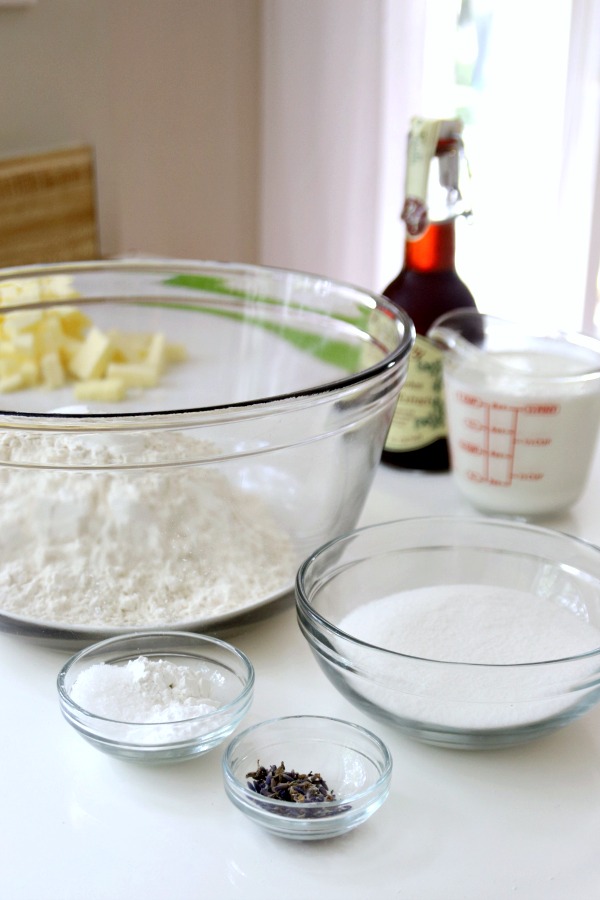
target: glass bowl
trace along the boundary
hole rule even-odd
[[[4,539],[0,551],[0,630],[74,649],[102,638],[143,630],[215,631],[239,616],[259,612],[276,599],[292,593],[297,566],[316,545],[355,526],[374,477],[415,336],[411,321],[380,296],[327,279],[284,270],[205,262],[120,260],[0,271],[0,506]]]
[[[246,714],[252,704],[255,675],[251,662],[240,650],[217,638],[184,632],[144,632],[108,639],[80,651],[68,660],[58,675],[57,685],[60,708],[65,719],[78,733],[97,749],[121,759],[149,763],[177,762],[198,756],[216,747],[231,734]]]
[[[374,734],[358,725],[329,717],[299,715],[268,720],[247,728],[230,742],[223,757],[223,773],[226,792],[233,804],[253,821],[274,835],[295,840],[314,840],[334,837],[346,833],[361,824],[381,806],[389,794],[393,760],[385,744]],[[252,787],[256,781],[250,776],[262,767],[268,770],[282,765],[289,774],[319,776],[335,796],[330,800],[301,802],[264,796]]]
[[[422,517],[369,526],[333,540],[307,558],[298,571],[296,590],[298,623],[324,673],[344,696],[373,717],[395,724],[404,735],[432,744],[460,748],[497,748],[531,740],[563,727],[595,705],[600,695],[600,549],[574,537],[537,526],[507,521],[465,517]]]

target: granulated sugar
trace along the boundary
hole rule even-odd
[[[367,642],[408,655],[451,662],[479,663],[492,665],[530,663],[562,658],[597,648],[600,644],[600,631],[562,606],[528,592],[512,589],[480,585],[461,584],[435,586],[410,590],[370,603],[349,614],[339,625],[343,630]]]
[[[568,679],[563,670],[530,664],[582,654],[600,648],[600,630],[556,602],[523,591],[468,584],[413,589],[369,603],[350,613],[338,624],[341,630],[375,646],[427,660],[441,660],[454,665],[395,660],[382,654],[380,662],[375,664],[368,651],[358,650],[356,664],[369,657],[369,667],[378,686],[366,689],[358,680],[355,686],[370,701],[383,704],[399,717],[456,728],[477,729],[512,727],[550,717],[581,700],[581,694],[570,694],[570,689],[581,686],[598,665],[597,660],[584,659],[570,664]]]
[[[84,443],[71,434],[0,434],[0,461],[11,465],[0,468],[0,611],[40,622],[71,626],[125,627],[184,623],[238,610],[290,587],[295,566],[291,542],[258,494],[236,487],[216,466],[173,465],[203,456],[203,446],[179,434],[140,435],[137,443],[119,443],[119,435],[100,434]],[[33,463],[48,468],[25,468]]]

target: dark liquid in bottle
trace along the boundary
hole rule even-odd
[[[440,316],[459,307],[475,308],[474,297],[453,268],[454,256],[454,232],[453,223],[440,223],[431,226],[425,241],[407,246],[408,262],[417,268],[405,267],[383,292],[393,304],[404,309],[413,321],[418,334],[425,335],[433,322]],[[413,450],[401,451],[383,450],[382,461],[400,468],[428,471],[447,471],[450,463],[446,438],[439,438],[430,444]]]
[[[424,272],[404,269],[383,293],[392,303],[404,309],[413,321],[417,333],[425,335],[431,325],[438,317],[459,307],[475,307],[475,302],[470,291],[460,279],[454,270]]]

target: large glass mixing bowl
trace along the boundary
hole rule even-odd
[[[297,565],[313,548],[354,526],[368,493],[403,380],[414,337],[412,322],[378,295],[318,276],[266,268],[204,262],[121,260],[0,271],[0,629],[67,646],[144,628],[208,629],[260,609],[291,590]]]

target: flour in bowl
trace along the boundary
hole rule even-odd
[[[292,543],[260,496],[231,483],[222,470],[212,465],[177,465],[206,454],[198,442],[179,434],[138,435],[131,441],[108,434],[82,440],[71,434],[0,434],[0,612],[64,626],[133,627],[195,621],[240,610],[290,587],[295,566]]]

